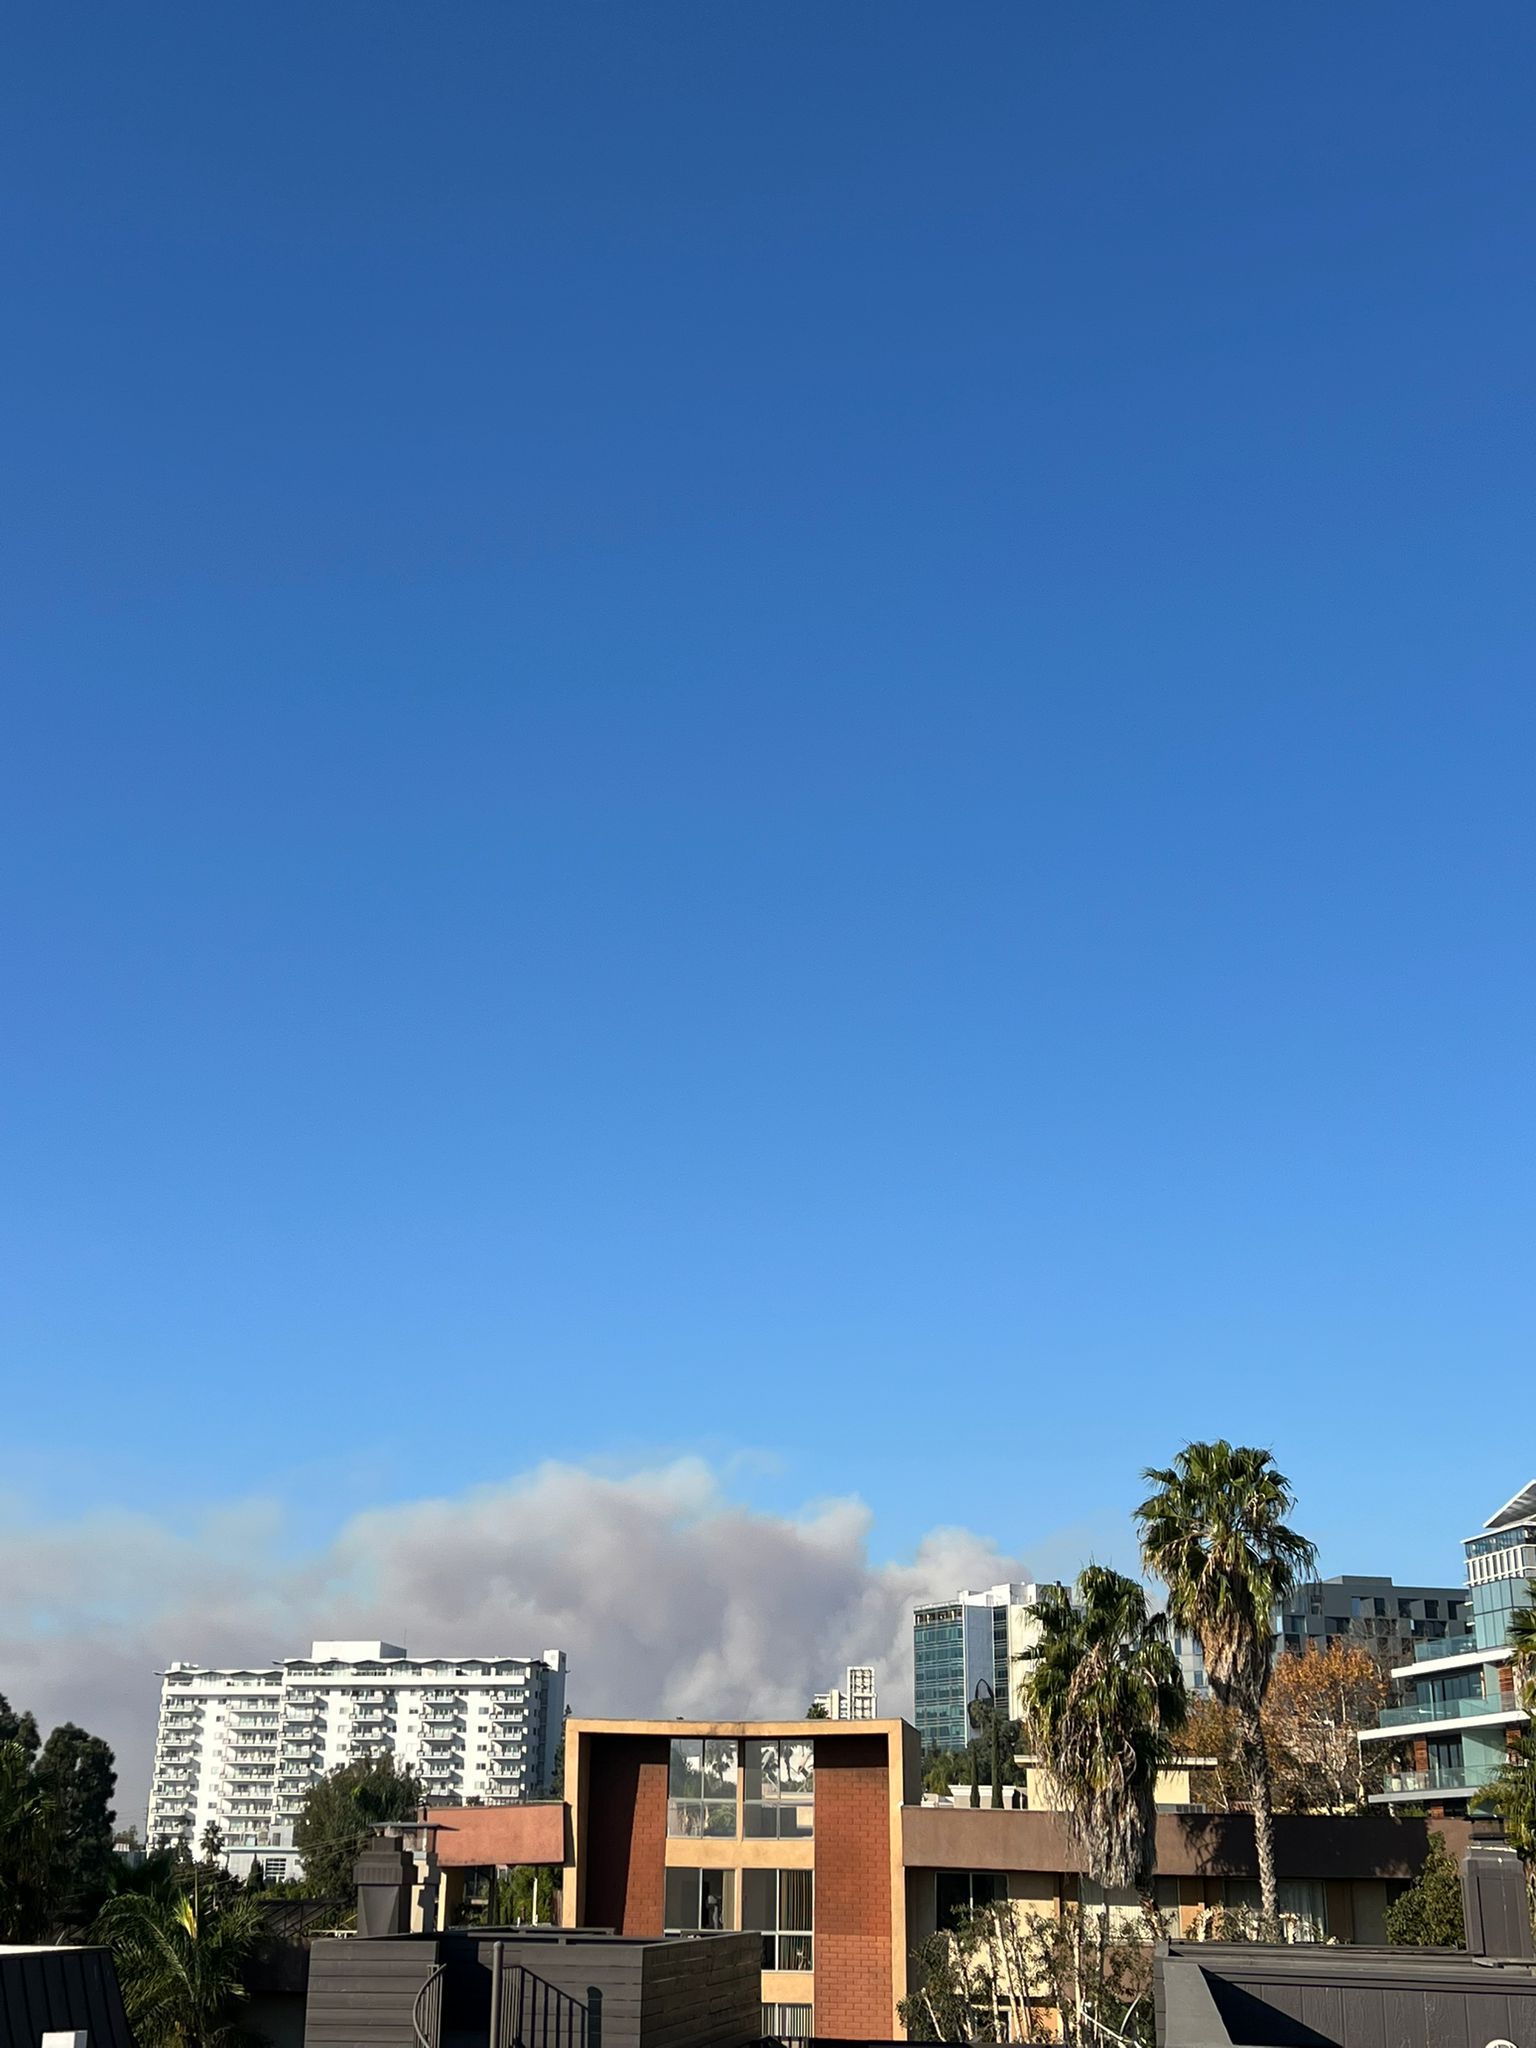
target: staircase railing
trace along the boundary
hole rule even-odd
[[[503,1943],[493,1945],[491,1965],[491,2018],[489,2048],[601,2048],[601,1991],[591,1987],[585,2002],[547,1982],[522,1964],[506,1962]]]
[[[442,2012],[443,1984],[446,1964],[440,1962],[434,1968],[418,1992],[412,2008],[412,2024],[417,2048],[440,2048]]]

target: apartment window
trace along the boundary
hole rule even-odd
[[[747,1869],[742,1872],[742,1928],[762,1933],[764,1970],[807,1971],[812,1969],[813,1872],[806,1870],[769,1870]]]
[[[737,1832],[738,1748],[734,1739],[708,1738],[673,1738],[670,1746],[668,1798],[668,1833],[673,1836],[734,1838]]]
[[[1278,1907],[1283,1939],[1292,1943],[1324,1942],[1327,1938],[1326,1891],[1321,1880],[1281,1880],[1278,1885]],[[1262,1902],[1257,1881],[1227,1879],[1224,1884],[1224,1901],[1229,1909],[1258,1914]]]
[[[814,1745],[804,1740],[753,1740],[745,1744],[744,1831],[747,1837],[809,1837],[814,1831]]]
[[[734,1924],[735,1874],[733,1870],[668,1869],[665,1883],[665,1931],[670,1934],[730,1930]]]
[[[994,1874],[957,1871],[939,1871],[936,1875],[936,1925],[941,1930],[955,1929],[963,1925],[973,1912],[1004,1896],[1003,1881]]]
[[[769,2003],[762,2006],[762,2034],[765,2039],[794,2040],[809,2040],[812,2034],[812,2007],[808,2004]]]

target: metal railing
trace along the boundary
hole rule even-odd
[[[413,2004],[411,2018],[417,2048],[440,2048],[442,2017],[443,1987],[446,1965],[440,1962],[434,1968],[422,1986]]]
[[[504,1942],[492,1944],[489,2048],[601,2048],[601,1992],[592,1986],[585,2003],[546,1981],[525,1966],[506,1962]]]

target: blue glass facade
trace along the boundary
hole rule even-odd
[[[917,1609],[914,1619],[914,1720],[924,1749],[962,1750],[968,1740],[964,1610],[958,1602]]]

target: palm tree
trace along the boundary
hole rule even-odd
[[[1103,1888],[1149,1888],[1155,1853],[1155,1788],[1185,1713],[1184,1688],[1163,1615],[1149,1612],[1142,1584],[1103,1567],[1087,1566],[1078,1576],[1074,1595],[1061,1586],[1045,1587],[1031,1612],[1041,1631],[1024,1685],[1028,1728],[1041,1763],[1058,1788],[1070,1841],[1086,1873]]]
[[[1277,1918],[1278,1894],[1274,1863],[1272,1790],[1260,1710],[1273,1672],[1275,1609],[1316,1566],[1315,1547],[1286,1524],[1295,1493],[1267,1450],[1218,1442],[1186,1444],[1169,1468],[1148,1468],[1142,1476],[1157,1489],[1136,1509],[1144,1565],[1167,1587],[1170,1618],[1200,1637],[1208,1678],[1219,1702],[1236,1711],[1253,1808],[1262,1911],[1267,1923]]]
[[[1527,1604],[1512,1611],[1507,1625],[1506,1636],[1511,1652],[1512,1677],[1520,1703],[1530,1712],[1536,1705],[1536,1579],[1527,1584]]]
[[[111,1949],[130,2025],[141,2048],[229,2048],[241,2035],[234,2013],[247,1994],[242,1978],[243,1968],[266,1930],[266,1919],[257,1900],[217,1886],[207,1898],[183,1893],[170,1899],[154,1893],[122,1892],[109,1899],[98,1917],[94,1937]]]

